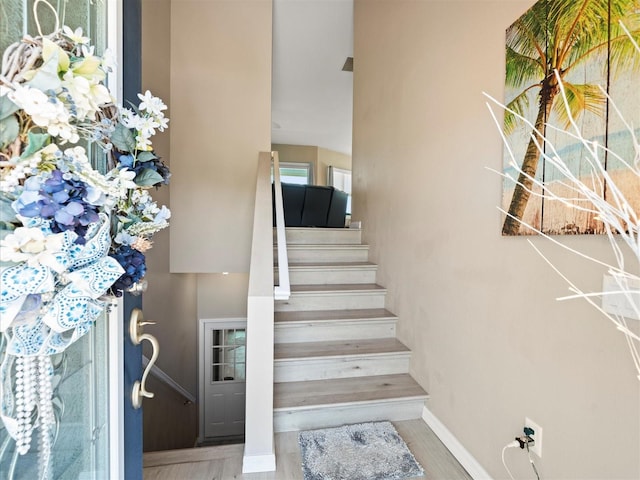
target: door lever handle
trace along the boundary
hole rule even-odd
[[[156,361],[159,353],[159,345],[157,340],[152,334],[143,333],[143,326],[157,323],[150,321],[144,321],[142,310],[135,308],[132,310],[129,328],[130,337],[133,344],[138,345],[145,340],[149,341],[152,347],[152,356],[145,369],[141,380],[134,383],[131,396],[133,408],[138,409],[142,406],[142,402],[144,398],[154,398],[154,393],[146,390],[146,382],[148,375]]]

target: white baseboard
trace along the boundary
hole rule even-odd
[[[276,470],[276,459],[275,453],[264,455],[243,455],[243,464],[242,473],[272,472]]]
[[[477,460],[473,457],[459,441],[435,415],[425,406],[422,413],[422,419],[431,429],[474,480],[492,480],[491,476],[487,473]]]

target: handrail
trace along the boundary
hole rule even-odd
[[[275,470],[275,449],[273,423],[274,315],[274,260],[271,169],[272,159],[271,152],[260,152],[257,173],[249,278],[247,309],[246,363],[245,426],[245,444],[243,460],[243,473]]]
[[[154,364],[150,370],[150,374],[167,385],[168,386],[181,395],[190,403],[195,404],[196,400],[193,395],[170,376],[156,365]],[[144,355],[143,354],[142,359],[143,366],[145,369],[149,362],[149,358]]]
[[[272,151],[271,154],[273,164],[274,180],[276,234],[278,255],[278,273],[279,285],[274,287],[274,298],[277,300],[288,300],[290,296],[290,288],[287,247],[281,184],[278,152]]]

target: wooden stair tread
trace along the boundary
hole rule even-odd
[[[366,355],[382,355],[396,353],[409,353],[410,351],[406,346],[394,338],[382,338],[380,339],[348,340],[338,341],[316,342],[289,343],[275,344],[274,349],[274,360],[281,360],[308,359],[315,358],[340,357]]]
[[[376,284],[317,284],[313,285],[291,285],[291,294],[300,293],[344,293],[355,292],[353,293],[376,291],[383,293],[387,290],[383,287]]]
[[[335,243],[313,244],[295,243],[293,244],[287,244],[287,249],[290,250],[296,249],[313,250],[320,249],[318,250],[327,249],[354,249],[358,250],[363,249],[368,249],[370,245],[359,243]],[[277,245],[274,245],[274,249],[277,249]]]
[[[361,230],[359,228],[343,227],[285,227],[285,231],[305,231],[316,232],[321,231],[319,232],[344,231],[348,231],[357,232]],[[276,229],[276,227],[273,227],[274,232]]]
[[[385,309],[350,309],[348,310],[332,310],[275,312],[274,317],[275,323],[296,322],[328,322],[344,320],[346,321],[361,320],[397,320],[397,316]]]
[[[274,384],[274,411],[297,409],[309,409],[333,405],[337,405],[379,402],[407,399],[426,399],[428,395],[409,374],[396,374],[394,375],[385,375],[300,382],[287,382]]]
[[[289,268],[320,268],[324,269],[335,268],[363,267],[377,267],[377,264],[370,262],[334,262],[330,263],[308,262],[295,262],[293,263],[289,263]]]
[[[290,301],[277,301],[274,316],[277,342],[274,346],[274,370],[277,381],[274,385],[274,421],[278,431],[289,431],[380,419],[397,419],[419,418],[427,393],[408,373],[410,350],[395,338],[397,316],[383,307],[387,289],[375,283],[375,272],[379,265],[369,261],[369,245],[361,243],[361,237],[309,235],[299,231],[294,242],[288,243],[290,272],[292,281]]]

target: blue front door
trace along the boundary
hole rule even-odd
[[[142,378],[142,349],[140,345],[134,345],[129,335],[129,322],[131,318],[131,313],[134,308],[142,308],[142,296],[134,296],[130,294],[125,294],[124,303],[124,363],[124,412],[124,471],[126,480],[142,480],[143,439],[142,432],[143,421],[142,408],[134,408],[131,397],[134,383]]]
[[[126,480],[142,480],[143,437],[142,433],[143,425],[142,408],[135,409],[131,400],[131,393],[135,382],[142,378],[142,348],[133,344],[129,335],[129,322],[133,308],[142,308],[142,296],[135,296],[125,293],[124,304],[124,330],[125,334],[124,351],[124,390],[125,394],[124,413],[124,468]],[[123,7],[122,29],[123,33],[123,66],[122,64],[124,102],[138,103],[137,95],[141,90],[141,0],[124,0]]]

